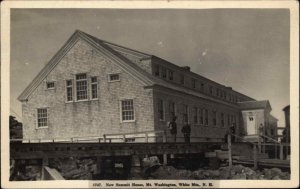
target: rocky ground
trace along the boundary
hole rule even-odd
[[[224,180],[228,179],[233,180],[286,180],[290,179],[290,173],[281,171],[279,168],[275,168],[259,170],[254,171],[254,170],[248,167],[245,167],[241,165],[234,165],[231,170],[227,167],[221,167],[217,170],[201,169],[195,171],[183,170],[174,169],[176,168],[169,166],[159,166],[149,174],[146,179],[166,179],[199,180]],[[133,175],[133,179],[138,179],[138,175]]]
[[[131,169],[131,175],[127,179],[131,180],[150,179],[175,179],[188,180],[227,180],[225,179],[236,180],[240,179],[243,180],[290,180],[290,173],[282,171],[281,169],[275,168],[256,170],[240,165],[234,165],[230,171],[229,167],[221,167],[215,170],[211,170],[207,168],[203,168],[199,169],[193,171],[185,169],[177,169],[171,166],[156,165],[142,170],[139,167]],[[63,159],[54,159],[49,162],[49,166],[58,170],[66,180],[91,180],[95,179],[96,167],[96,159],[90,158],[85,159],[69,158]],[[17,172],[13,180],[40,180],[41,176],[41,166],[27,166],[21,169],[23,170]]]

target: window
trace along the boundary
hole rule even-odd
[[[201,83],[201,91],[204,91],[204,83]]]
[[[214,126],[218,125],[217,124],[217,112],[216,111],[212,111],[212,121]]]
[[[200,121],[200,123],[202,126],[204,122],[203,117],[203,109],[199,109]]]
[[[48,127],[48,118],[47,109],[45,108],[40,108],[42,109],[37,109],[37,124],[38,128],[44,127]]]
[[[228,113],[227,118],[227,125],[230,126],[230,115]]]
[[[213,87],[211,85],[209,88],[209,92],[212,96],[213,92]]]
[[[167,71],[165,67],[162,67],[162,78],[166,78],[167,76]]]
[[[168,74],[169,80],[173,80],[173,71],[172,70],[168,70]]]
[[[196,79],[192,78],[191,81],[192,85],[192,89],[193,87],[195,90],[196,86]]]
[[[184,84],[185,83],[185,79],[183,74],[180,74],[180,84]]]
[[[198,109],[199,108],[195,107],[193,108],[194,122],[196,125],[198,122]]]
[[[223,98],[224,94],[223,96],[224,92],[224,91],[221,90],[221,98]]]
[[[188,123],[189,122],[188,119],[188,106],[187,105],[183,105],[183,115],[182,113],[183,117],[183,121],[184,123]]]
[[[208,125],[208,110],[206,109],[204,109],[205,117],[205,125]]]
[[[226,101],[227,97],[226,92],[224,90],[224,98]]]
[[[126,122],[127,121],[134,121],[135,117],[134,119],[134,113],[133,100],[131,99],[129,100],[122,100],[121,103],[121,109],[122,117],[122,121]]]
[[[110,74],[109,77],[109,81],[111,82],[116,81],[120,81],[120,79],[119,74]]]
[[[225,127],[224,114],[225,113],[221,113],[221,126],[224,127]]]
[[[159,69],[159,65],[155,64],[154,65],[154,74],[155,76],[159,76],[160,74]]]
[[[55,86],[54,82],[47,82],[47,89],[54,89],[55,87]]]
[[[221,90],[217,89],[217,96],[219,96],[220,91]]]
[[[98,86],[97,77],[91,77],[91,98],[93,99],[97,99],[98,97],[98,89],[97,91]]]
[[[71,80],[67,80],[66,83],[66,94],[67,98],[66,98],[68,102],[73,101],[73,81]]]
[[[164,120],[164,107],[163,100],[159,99],[158,102],[158,110],[159,118],[160,120]]]
[[[175,115],[175,103],[173,102],[169,102],[169,111],[170,115],[169,116],[171,120],[173,117],[175,117],[176,113]]]
[[[85,74],[79,74],[77,75],[76,76],[76,92],[77,100],[84,100],[88,99],[87,82],[87,75]]]

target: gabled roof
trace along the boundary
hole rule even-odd
[[[259,109],[267,109],[271,110],[272,109],[270,104],[268,100],[263,100],[261,101],[252,101],[238,102],[238,104],[240,108],[240,109],[244,110]]]
[[[182,92],[191,95],[213,101],[236,107],[236,105],[215,98],[208,95],[203,94],[190,88],[179,85],[179,84],[167,82],[160,78],[156,77],[151,74],[147,72],[124,56],[123,53],[128,54],[135,57],[140,60],[147,59],[154,59],[156,56],[151,55],[128,48],[105,41],[99,39],[95,37],[78,30],[76,30],[63,46],[53,57],[46,65],[38,74],[28,86],[21,94],[17,99],[21,101],[26,101],[31,94],[55,67],[60,61],[76,43],[79,40],[83,40],[89,44],[95,50],[103,55],[107,58],[118,64],[123,70],[130,74],[144,84],[145,87],[161,86],[169,89]]]
[[[278,121],[278,119],[272,115],[270,113],[270,118],[273,120]]]
[[[74,33],[67,41],[63,46],[53,57],[25,89],[17,99],[21,101],[26,101],[31,94],[55,67],[60,61],[67,53],[76,43],[80,39],[85,41],[91,45],[94,49],[115,62],[122,68],[136,78],[146,85],[154,85],[154,77],[116,51],[122,51],[143,58],[151,56],[143,53],[127,48],[110,43],[103,41],[78,30],[77,29]]]

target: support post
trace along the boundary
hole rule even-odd
[[[166,165],[167,165],[167,154],[164,153],[163,156],[163,164]]]
[[[126,142],[126,138],[124,134],[122,135],[123,139],[124,144]]]
[[[103,135],[103,138],[105,144],[106,142],[106,135]]]
[[[276,142],[275,144],[275,159],[279,158],[277,156],[277,148],[278,146]]]
[[[228,152],[229,160],[228,158],[229,162],[229,169],[233,168],[232,167],[232,154],[231,139],[231,134],[229,134],[227,135],[228,147]]]
[[[166,131],[164,129],[163,136],[163,143],[166,143],[167,141],[166,135]]]
[[[257,151],[256,146],[254,143],[253,150],[253,155],[254,165],[254,169],[257,169]]]
[[[99,174],[101,173],[101,170],[103,162],[101,161],[103,161],[101,156],[97,156],[96,159],[96,172],[94,173]]]
[[[261,153],[262,152],[261,145],[261,137],[262,136],[258,135],[258,152]]]
[[[148,133],[145,133],[145,142],[148,143]]]
[[[280,160],[283,160],[283,146],[284,145],[280,144]]]

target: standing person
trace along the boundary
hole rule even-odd
[[[176,142],[177,128],[176,120],[177,118],[175,115],[172,120],[168,125],[168,127],[170,130],[171,135],[173,136],[174,142]]]
[[[186,143],[190,143],[190,138],[191,128],[189,124],[187,122],[182,128],[181,132],[183,133],[184,137]]]
[[[232,123],[232,126],[230,128],[231,138],[231,142],[235,142],[235,135],[234,137],[235,133],[235,123]]]

